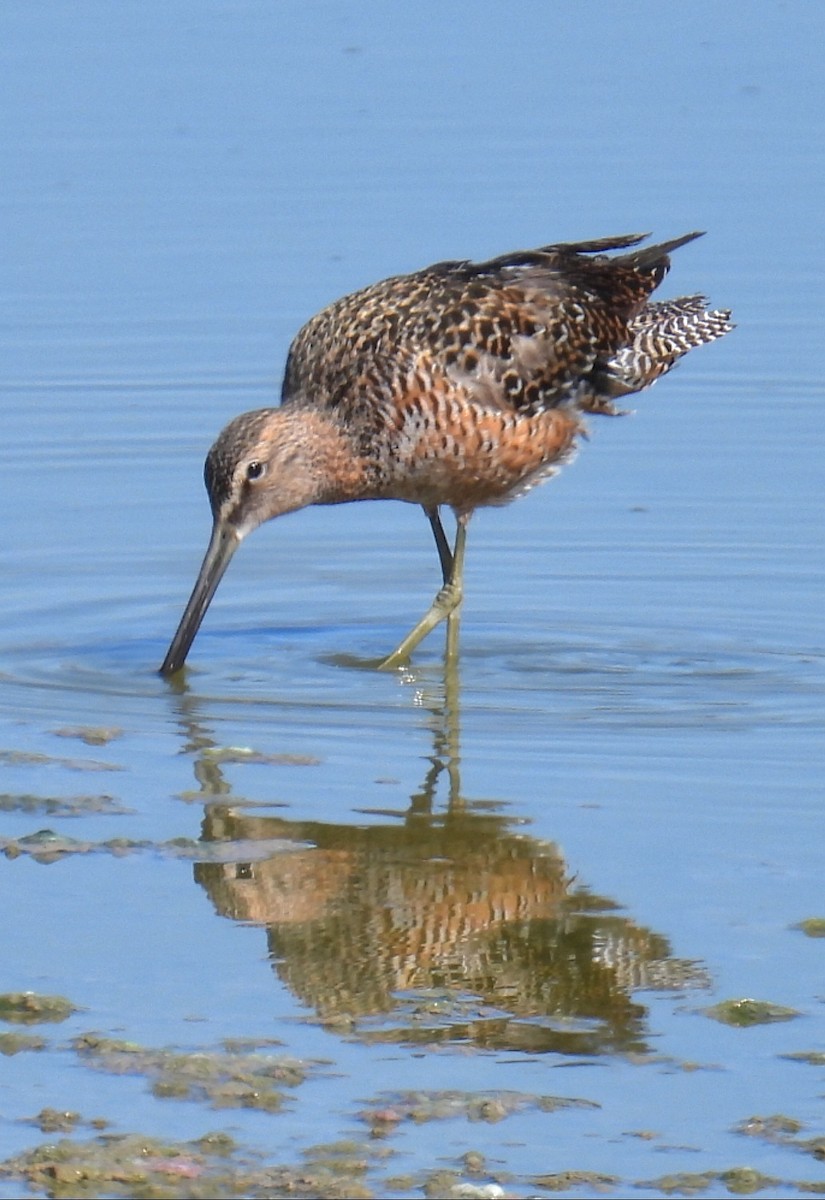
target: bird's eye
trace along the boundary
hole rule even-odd
[[[265,473],[266,468],[264,463],[257,460],[253,460],[248,463],[246,469],[246,478],[251,481],[259,480]]]

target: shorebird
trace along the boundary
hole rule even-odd
[[[550,245],[503,255],[485,262],[449,261],[377,283],[334,302],[311,319],[297,334],[288,354],[280,406],[243,413],[225,426],[207,455],[204,474],[213,516],[212,534],[195,586],[160,670],[167,677],[181,668],[225,569],[241,541],[264,521],[306,506],[391,498],[421,505],[432,527],[444,582],[424,617],[379,666],[399,667],[435,625],[448,618],[448,654],[455,653],[467,525],[476,507],[505,504],[548,477],[570,458],[585,430],[584,413],[620,415],[616,400],[649,387],[693,347],[715,340],[732,329],[728,310],[711,310],[700,294],[657,302],[649,299],[670,268],[669,252],[702,235],[693,232],[663,243],[634,250],[647,234]],[[442,505],[452,508],[458,524],[452,549],[439,516]]]

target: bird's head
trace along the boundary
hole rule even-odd
[[[325,499],[324,438],[303,413],[286,408],[255,410],[236,417],[222,430],[205,459],[204,478],[213,516],[212,534],[195,586],[160,670],[162,675],[171,675],[182,667],[215,591],[237,547],[248,534],[269,519]]]
[[[317,501],[319,492],[312,431],[293,419],[294,414],[286,409],[263,409],[239,415],[222,430],[207,455],[204,467],[204,481],[208,493],[214,521],[227,529],[240,541],[262,523],[274,517],[304,507]]]

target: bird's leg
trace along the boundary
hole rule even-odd
[[[443,583],[448,584],[453,567],[453,556],[441,521],[438,507],[424,507],[424,511],[430,522],[438,552],[442,570]]]
[[[461,609],[461,602],[463,595],[463,576],[464,554],[466,542],[466,531],[469,520],[469,514],[457,516],[456,540],[450,568],[450,582],[457,591],[457,601],[453,609],[449,613],[447,619],[446,648],[446,659],[448,663],[458,658]]]
[[[407,662],[411,653],[427,635],[442,621],[448,620],[448,634],[447,651],[448,657],[455,657],[458,646],[458,611],[462,598],[462,579],[467,526],[470,514],[460,514],[457,518],[456,539],[454,549],[450,554],[437,512],[431,517],[430,510],[426,510],[432,525],[444,573],[449,566],[449,574],[426,614],[388,657],[379,664],[381,669],[392,669]],[[437,528],[440,532],[445,553],[442,553],[442,545]],[[451,634],[449,622],[453,622]]]

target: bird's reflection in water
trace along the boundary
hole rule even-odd
[[[671,957],[667,939],[620,914],[616,902],[597,896],[573,878],[557,846],[516,831],[501,805],[468,799],[461,794],[458,746],[457,676],[448,668],[435,694],[419,693],[429,708],[435,744],[423,785],[402,814],[371,814],[370,825],[332,824],[271,817],[219,799],[229,791],[215,760],[200,772],[201,791],[216,798],[207,805],[203,834],[205,842],[281,839],[295,848],[260,861],[201,863],[195,874],[220,914],[265,927],[274,970],[285,985],[323,1020],[338,1023],[363,1038],[411,1043],[463,1042],[492,1048],[579,1055],[646,1051],[646,1008],[633,999],[637,990],[694,988],[708,983],[697,963]]]

